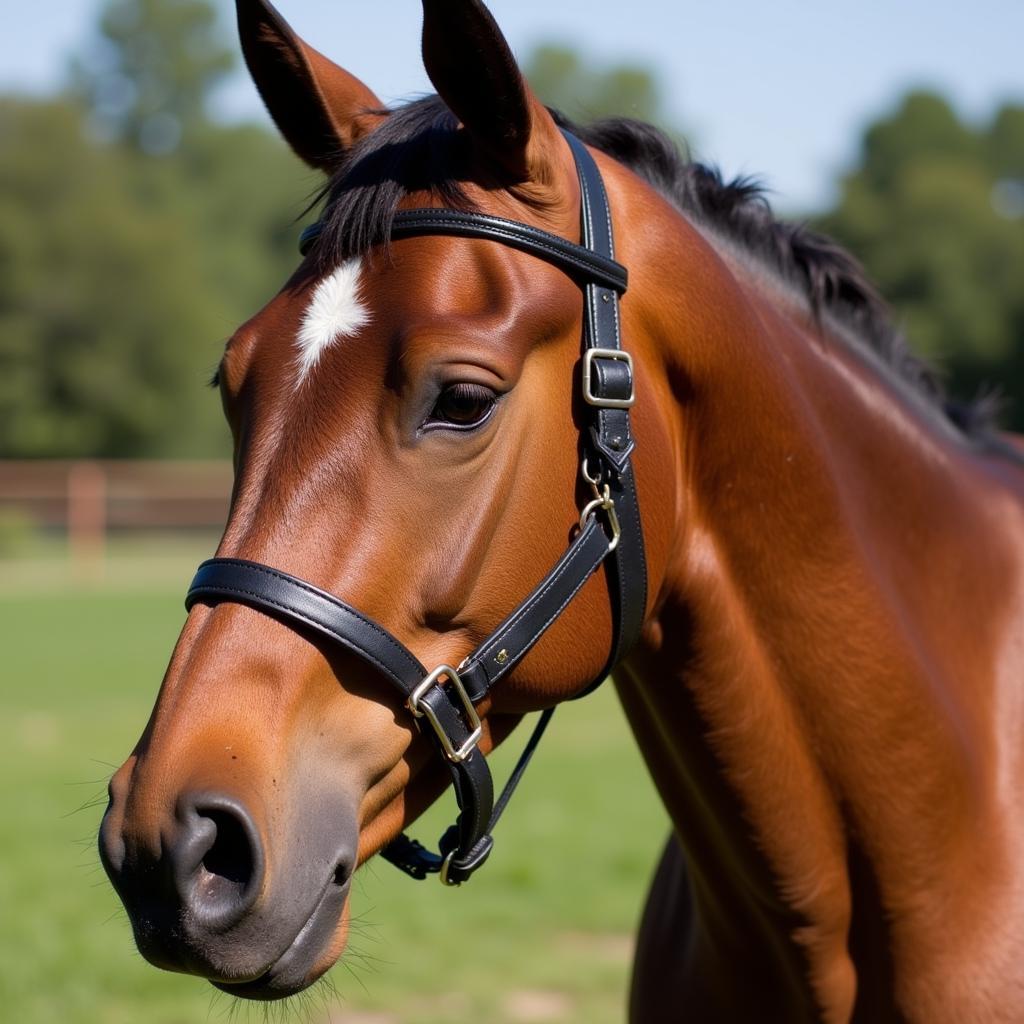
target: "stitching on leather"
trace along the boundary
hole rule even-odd
[[[646,613],[646,601],[648,584],[637,498],[627,456],[621,460],[630,475],[628,483],[628,497],[623,489],[630,520],[634,528],[634,536],[638,538],[640,569],[643,586],[643,607],[640,612],[641,622]],[[599,180],[594,190],[602,205],[607,229],[607,249],[613,261],[615,255],[610,206],[603,183]],[[619,584],[620,623],[625,621],[625,611],[629,604],[625,588],[622,584],[625,549],[620,547],[615,559]],[[617,348],[622,349],[620,314],[618,296],[614,294],[609,314]],[[584,196],[584,215],[592,234],[593,225],[589,220],[591,213],[589,199],[590,192],[586,176],[581,170],[580,181]],[[596,338],[599,329],[598,316],[600,307],[595,305],[596,289],[587,287],[588,308],[594,317],[593,326]],[[598,433],[604,443],[611,414],[602,410],[598,415]],[[623,410],[622,418],[627,450],[631,435],[631,427],[628,411]],[[620,644],[616,643],[613,655],[618,658]],[[541,629],[543,633],[553,619]],[[574,150],[582,148],[578,145],[573,145]],[[621,634],[616,640],[621,641]]]
[[[531,639],[526,649],[529,650],[539,638],[550,626],[555,619],[561,614],[564,609],[575,596],[585,583],[602,563],[608,552],[604,552],[591,566],[586,575],[582,577],[572,589],[565,599],[542,626],[538,630]]]
[[[553,256],[559,261],[598,276],[614,290],[625,289],[624,276],[617,264],[598,253],[579,247],[583,252],[575,252],[567,248],[573,244],[535,228],[499,218],[488,218],[483,226],[479,221],[466,220],[456,216],[444,217],[437,214],[419,214],[415,211],[407,211],[413,215],[396,222],[396,227],[457,227],[465,229],[478,237],[494,239],[495,234],[503,240],[521,241],[525,238],[533,245]]]
[[[592,284],[588,284],[584,291],[587,310],[587,332],[586,343],[588,348],[598,347],[596,345],[599,338],[599,332],[598,313],[596,301],[597,287]]]
[[[448,762],[460,809],[460,820],[466,812],[466,805],[472,804],[472,820],[467,819],[469,837],[472,841],[474,836],[486,832],[490,818],[482,813],[482,803],[492,804],[493,798],[493,788],[490,784],[490,772],[478,775],[469,767],[486,769],[486,759],[476,749],[461,763]],[[460,821],[458,847],[463,850],[463,828]],[[465,799],[466,788],[472,792],[473,797],[470,802]],[[485,800],[479,799],[482,789],[490,791],[489,795],[485,792]]]
[[[524,617],[543,601],[548,592],[552,589],[575,562],[581,552],[589,541],[589,536],[569,550],[535,594],[527,599],[515,612],[505,628],[487,645],[487,654],[517,627]],[[512,664],[508,664],[495,674],[495,679],[511,669]],[[593,526],[596,530],[596,521],[592,520],[588,527]],[[518,654],[512,663],[523,655]],[[602,560],[607,554],[606,550],[602,555]]]
[[[585,146],[577,138],[570,146],[582,155],[583,159],[579,165],[579,176],[581,187],[585,197],[583,208],[589,231],[589,247],[595,248],[595,238],[594,223],[592,217],[592,204],[590,200],[590,183],[582,162],[592,160]],[[614,257],[610,213],[606,192],[598,175],[598,179],[594,184],[594,191],[604,208],[608,230],[607,247]]]
[[[639,509],[639,503],[635,480],[630,468],[630,478],[631,500],[629,504],[631,508],[631,514],[634,521],[635,535],[638,539],[640,549],[639,554],[640,567],[643,582],[644,594],[640,609],[641,623],[646,616],[646,606],[648,594],[648,576]]]
[[[495,634],[490,642],[480,651],[479,662],[488,681],[488,687],[492,686],[506,673],[514,668],[547,626],[546,624],[526,645],[519,645],[519,650],[509,661],[493,674],[488,670],[490,653],[503,642],[507,642],[509,636],[535,607],[540,604],[548,593],[575,564],[590,539],[588,535],[585,540],[579,539],[576,545],[569,550],[544,583],[540,590],[528,598],[517,610],[510,621],[500,632]],[[609,554],[606,548],[598,557],[595,567]],[[591,520],[586,529],[599,529],[595,520]],[[588,578],[595,568],[591,568],[584,579]],[[571,593],[575,594],[582,582]]]
[[[485,800],[479,799],[481,786],[483,781],[490,782],[490,773],[483,775],[478,779],[475,774],[468,769],[468,762],[478,755],[475,749],[471,756],[461,763],[466,766],[463,776],[467,781],[474,793],[473,806],[473,815],[471,836],[486,832],[489,821],[489,814],[483,814],[483,804],[493,805],[493,785],[486,786],[490,791]],[[478,756],[483,760],[483,755]],[[460,841],[460,849],[462,845]]]
[[[360,647],[355,647],[351,640],[331,627],[327,624],[295,610],[256,591],[221,584],[217,585],[204,584],[189,592],[202,596],[217,595],[247,597],[285,612],[290,618],[298,620],[327,633],[347,647],[363,657],[390,678],[399,683],[400,688],[406,693],[405,683],[398,678],[391,668],[371,653]]]
[[[594,235],[589,184],[581,163],[580,168],[579,181],[583,197],[582,207],[585,231],[585,244],[589,249],[593,249],[594,243]],[[575,143],[572,148],[584,148],[581,143],[578,147]],[[588,159],[590,154],[585,154],[583,159]]]
[[[378,635],[404,661],[419,675],[423,668],[416,662],[411,654],[392,636],[381,627],[350,606],[302,581],[276,570],[253,563],[225,559],[220,561],[243,570],[270,576],[306,592],[313,598],[351,615]],[[316,621],[254,591],[240,591],[239,592],[250,594],[301,618],[316,625]],[[325,629],[349,643],[354,642],[327,624],[323,624]],[[389,667],[388,674],[394,674]],[[218,586],[227,587],[223,583]]]
[[[606,191],[602,182],[595,184],[595,191],[599,198],[604,212],[607,229],[607,247],[610,258],[614,260],[615,254],[613,233],[610,209]],[[618,312],[618,302],[617,297],[613,300],[612,317],[613,325],[616,341],[616,347],[622,349]],[[589,196],[589,189],[584,185],[585,190]],[[588,217],[590,212],[588,208]]]
[[[583,199],[582,205],[585,235],[585,239],[591,247],[595,244],[595,234],[592,213],[591,191],[587,175],[580,162],[579,178]],[[589,316],[587,344],[592,346],[599,341],[601,315],[595,286],[589,284],[585,289],[585,297]],[[614,248],[610,209],[603,183],[597,181],[594,191],[603,207],[607,229],[607,247],[614,260]],[[613,294],[612,307],[609,312],[616,348],[622,349],[619,319],[618,296]],[[600,410],[597,414],[598,433],[603,447],[608,446],[609,420],[613,417],[607,410]],[[631,435],[628,413],[624,418],[625,448],[628,452]],[[611,456],[612,462],[617,465],[625,461],[626,456]],[[571,149],[583,150],[582,144],[570,141]],[[588,159],[590,154],[584,153],[584,159]],[[611,452],[610,447],[606,454]]]
[[[589,186],[584,169],[584,161],[589,160],[589,153],[583,152],[581,161],[578,153],[585,148],[579,139],[571,135],[566,135],[567,140],[574,155],[574,159],[577,164],[578,177],[583,199],[581,205],[583,215],[584,245],[589,249],[593,249],[593,225],[590,214]]]
[[[398,641],[380,626],[351,606],[299,579],[274,569],[258,565],[240,564],[240,568],[269,575],[306,592],[315,599],[319,600],[344,613],[350,614],[380,636],[405,661],[410,661],[410,655],[398,642]],[[415,671],[420,672],[418,666]]]
[[[627,498],[625,503],[634,527],[634,537],[638,538],[637,553],[643,588],[643,599],[640,605],[640,627],[646,616],[646,608],[648,592],[648,578],[644,546],[640,523],[638,496],[636,490],[635,482],[630,468],[629,477],[628,497],[626,486],[622,490],[622,495]],[[625,587],[619,587],[622,595],[621,610],[624,613],[627,602],[625,596]],[[625,615],[621,613],[619,621],[625,621]],[[617,563],[620,577],[624,574]],[[615,655],[620,653],[617,649]]]
[[[611,219],[610,209],[610,205],[608,201],[607,194],[602,182],[600,190],[601,198],[604,211],[608,234],[608,249],[612,258],[614,258],[614,238]]]
[[[592,283],[585,286],[584,293],[588,312],[585,341],[588,347],[594,347],[600,336],[599,323],[599,315],[597,301],[597,287]],[[591,216],[590,191],[586,176],[582,169],[581,163],[578,177],[582,195],[583,232],[584,236],[583,240],[588,248],[592,248],[594,240],[593,223]],[[571,141],[570,148],[575,151],[582,147],[575,141]],[[600,419],[602,414],[598,413],[598,419]]]
[[[581,189],[583,193],[584,199],[583,211],[586,228],[586,244],[589,249],[593,250],[595,241],[594,222],[593,224],[589,185],[584,175],[580,179]]]

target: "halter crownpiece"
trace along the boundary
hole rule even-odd
[[[215,558],[201,563],[188,592],[185,605],[240,602],[299,628],[308,629],[363,658],[396,686],[420,728],[426,724],[449,768],[460,811],[456,823],[442,835],[436,855],[403,834],[382,850],[383,857],[417,879],[438,872],[444,884],[459,885],[487,860],[493,845],[491,834],[551,718],[553,707],[544,711],[497,803],[490,770],[478,744],[483,729],[475,706],[522,660],[601,564],[607,562],[613,614],[613,644],[605,667],[580,696],[595,688],[637,640],[646,610],[647,579],[640,515],[630,459],[634,444],[628,413],[635,399],[632,358],[621,346],[618,298],[626,289],[627,273],[614,257],[610,209],[600,172],[586,147],[573,134],[563,131],[574,157],[580,184],[582,246],[523,223],[483,214],[439,209],[402,210],[395,216],[391,239],[443,234],[488,239],[528,252],[562,269],[580,283],[584,293],[581,392],[589,422],[581,441],[581,473],[594,494],[581,513],[579,531],[555,566],[478,648],[455,667],[445,664],[429,670],[390,632],[340,599],[296,577],[262,564],[233,558]],[[299,244],[305,253],[321,233],[320,223],[305,229]]]

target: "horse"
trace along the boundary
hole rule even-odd
[[[537,101],[489,11],[477,0],[423,0],[423,63],[438,94],[387,110],[364,84],[300,39],[264,0],[237,0],[243,55],[271,116],[297,155],[326,175],[322,211],[292,279],[229,341],[215,377],[233,438],[236,473],[230,515],[216,557],[201,567],[188,596],[189,613],[141,740],[113,778],[99,839],[102,861],[127,910],[141,954],[157,966],[193,973],[242,998],[276,999],[304,990],[340,958],[348,940],[351,874],[378,852],[410,874],[461,884],[489,857],[495,804],[485,757],[526,715],[581,695],[608,673],[673,824],[642,914],[629,1000],[631,1021],[995,1022],[1024,1020],[1024,744],[1024,473],[1016,441],[998,432],[980,408],[947,402],[933,372],[909,352],[859,265],[827,238],[777,222],[753,188],[687,162],[655,128],[622,119],[575,127]],[[434,853],[401,833],[453,780],[461,813]]]

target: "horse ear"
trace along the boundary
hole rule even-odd
[[[544,180],[547,176],[546,146],[557,145],[560,137],[552,117],[528,87],[508,44],[487,7],[478,0],[423,0],[424,18],[422,45],[424,65],[432,84],[475,141],[515,181]]]
[[[367,86],[300,39],[271,4],[265,0],[236,0],[239,31],[246,64],[268,111],[285,139],[298,156],[311,166],[330,173],[348,148],[380,120],[381,102]]]

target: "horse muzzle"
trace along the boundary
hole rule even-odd
[[[110,802],[100,830],[99,847],[102,862],[127,911],[140,953],[157,967],[199,975],[232,994],[253,999],[280,999],[306,988],[335,962],[347,939],[347,898],[357,850],[357,829],[354,816],[339,797],[325,796],[295,804],[305,809],[269,829],[239,795],[201,788],[178,795],[170,814],[158,815],[129,793],[131,761],[111,782]]]

